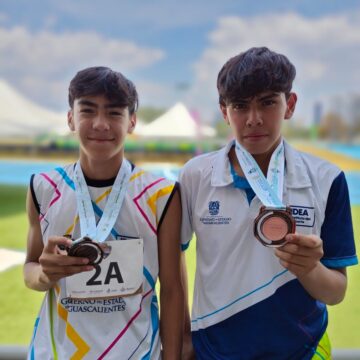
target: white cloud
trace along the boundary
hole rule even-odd
[[[209,99],[215,104],[211,109],[215,109],[217,103],[216,80],[217,74],[226,60],[242,51],[254,46],[267,46],[276,51],[287,55],[297,68],[297,76],[294,86],[300,97],[298,110],[311,116],[312,104],[320,98],[338,93],[358,92],[360,79],[358,68],[360,61],[360,28],[359,13],[326,16],[319,18],[307,18],[294,13],[285,14],[268,14],[249,18],[235,17],[226,17],[220,18],[215,29],[209,35],[209,44],[198,61],[194,64],[195,76],[195,83],[189,96],[202,108],[209,108]]]
[[[61,94],[56,91],[57,88],[66,91],[67,83],[79,69],[89,66],[100,65],[108,66],[120,71],[131,78],[129,73],[152,65],[165,57],[164,50],[141,46],[126,40],[104,38],[96,32],[64,32],[60,34],[48,31],[32,33],[23,27],[16,27],[11,29],[0,28],[0,76],[14,84],[23,92],[34,100],[44,99],[44,94],[48,99],[48,104],[53,106]]]

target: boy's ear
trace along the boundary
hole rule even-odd
[[[220,109],[223,117],[226,123],[229,125],[229,121],[228,118],[226,105],[220,104]]]
[[[73,116],[73,111],[74,110],[70,109],[67,114],[67,118],[68,126],[71,131],[75,131],[74,121]]]
[[[129,123],[128,128],[128,132],[129,134],[133,133],[133,132],[135,128],[137,119],[136,114],[135,112],[134,114],[130,115]]]
[[[291,92],[287,100],[287,107],[285,115],[285,119],[290,119],[292,116],[295,110],[297,100],[297,96],[296,93]]]

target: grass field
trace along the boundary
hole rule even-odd
[[[14,344],[25,345],[29,343],[35,318],[40,306],[44,294],[26,289],[23,284],[22,267],[18,266],[0,273],[0,344]],[[349,285],[346,299],[340,304],[329,308],[330,317],[329,334],[334,348],[353,348],[360,347],[360,332],[359,328],[360,318],[360,266],[355,266],[348,270]],[[25,211],[25,203],[26,189],[21,187],[0,186],[0,240],[0,246],[11,249],[24,250],[26,246],[26,233],[27,221]],[[195,245],[193,241],[187,252],[187,258],[189,277],[189,288],[190,298],[192,293],[195,268]],[[360,249],[360,206],[354,206],[352,210],[358,249]]]

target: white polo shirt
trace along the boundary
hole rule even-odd
[[[228,154],[234,142],[230,142],[227,146],[220,150],[196,157],[186,164],[180,174],[180,181],[183,209],[182,246],[185,250],[195,232],[197,242],[197,265],[192,314],[192,326],[195,349],[207,359],[231,359],[237,349],[243,349],[246,356],[240,358],[249,359],[264,355],[263,348],[276,346],[282,334],[293,333],[294,341],[290,342],[287,354],[313,346],[318,342],[326,327],[326,306],[309,297],[294,275],[281,266],[272,248],[265,247],[254,237],[253,224],[262,204],[256,195],[249,205],[245,191],[234,187]],[[342,267],[358,263],[355,252],[350,210],[346,181],[340,169],[325,161],[304,153],[300,153],[285,143],[285,173],[283,203],[291,207],[298,233],[320,235],[324,242],[324,265],[331,267]],[[311,334],[305,335],[299,323],[301,317],[306,318],[315,309],[317,314],[308,324]],[[258,324],[252,312],[266,319],[266,324]],[[300,309],[294,305],[302,302]],[[241,336],[234,336],[240,332]]]

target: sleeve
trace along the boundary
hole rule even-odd
[[[30,180],[30,189],[32,197],[35,207],[37,210],[38,214],[40,214],[40,206],[38,200],[36,196],[34,185],[35,178],[35,174],[32,174]]]
[[[356,265],[358,261],[356,254],[353,229],[352,223],[351,210],[348,188],[345,175],[342,171],[334,180],[331,186],[328,197],[327,202],[324,221],[321,228],[321,232],[320,236],[323,241],[324,255],[322,262],[326,266],[330,268],[341,268],[352,265]]]
[[[166,203],[163,209],[162,211],[161,209],[160,219],[157,226],[158,230],[160,229],[161,225],[166,214],[169,206],[174,195],[178,190],[179,192],[179,186],[178,182],[175,182],[174,184],[167,187],[161,190],[163,194],[164,193],[165,193],[169,191],[170,190],[166,190],[171,188],[171,191],[167,199],[166,198]],[[158,206],[157,208],[159,212],[160,207]],[[159,200],[160,196],[158,199]]]
[[[193,234],[192,213],[192,198],[191,177],[189,173],[189,169],[185,167],[181,171],[179,177],[180,189],[182,209],[182,214],[181,237],[181,248],[184,252],[188,247],[192,238]]]

